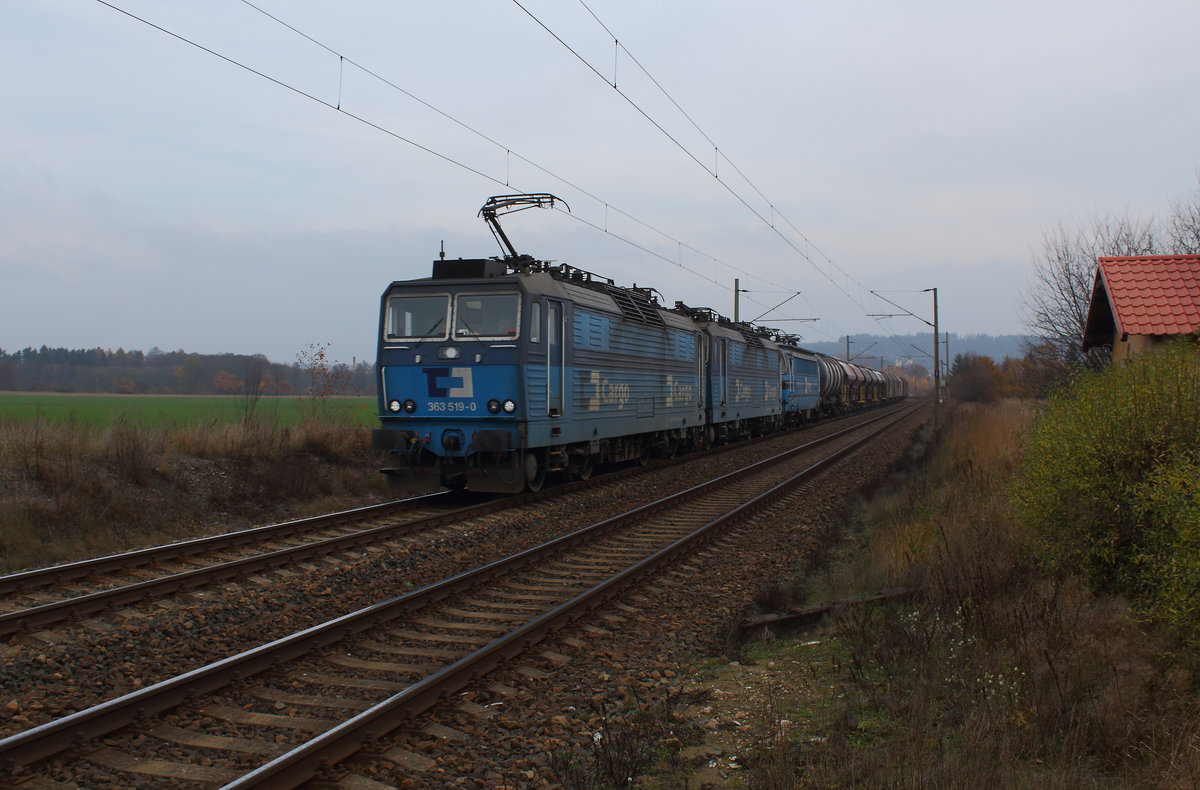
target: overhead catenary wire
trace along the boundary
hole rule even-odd
[[[241,2],[330,53],[346,61],[368,75],[403,94],[455,124],[497,147],[503,149],[508,154],[600,203],[645,228],[673,242],[677,242],[692,251],[740,273],[750,274],[677,239],[652,225],[622,210],[586,189],[513,150],[483,132],[442,110],[363,65],[332,48],[248,0],[241,0]],[[603,231],[608,233],[607,223]]]
[[[477,128],[465,123],[363,65],[247,0],[240,0],[247,6],[338,58],[337,102],[330,101],[235,59],[128,11],[107,0],[96,0],[102,5],[186,44],[380,132],[495,184],[513,188],[509,176],[501,179],[450,155],[413,139],[346,107],[343,101],[344,67],[349,65],[504,151],[506,158],[512,157],[604,205],[606,216],[603,226],[574,214],[565,214],[573,219],[724,290],[729,284],[720,280],[715,272],[710,276],[683,263],[683,248],[733,272],[740,273],[785,292],[790,289],[711,255],[612,204],[577,184],[503,145]],[[609,210],[673,243],[679,252],[678,258],[670,257],[613,230],[606,221]],[[808,244],[816,249],[781,213],[780,217]],[[792,241],[780,234],[801,255],[808,258]],[[762,215],[739,196],[740,200],[762,219]],[[814,312],[820,312],[807,298],[801,297]],[[757,299],[747,299],[762,306],[767,306]],[[623,44],[619,49],[629,54]],[[738,167],[730,162],[735,171]]]
[[[785,287],[767,280],[756,274],[739,268],[705,252],[626,212],[588,190],[511,149],[488,135],[435,106],[360,63],[338,51],[249,0],[240,0],[243,4],[277,23],[361,71],[491,144],[504,150],[507,157],[514,157],[605,206],[606,213],[610,209],[633,222],[673,243],[678,245],[729,269],[734,272],[752,277],[779,288]],[[680,262],[674,262],[664,256],[609,230],[607,219],[602,229],[594,223],[584,222],[591,227],[597,228],[619,240],[663,260],[676,265],[705,280],[721,287],[727,287],[723,283],[685,266]],[[544,29],[570,51],[575,52],[568,44],[543,25]],[[617,47],[637,63],[636,59],[627,49],[616,42]],[[585,64],[603,78],[601,74],[584,59],[575,53]],[[597,16],[584,4],[589,13],[603,26]],[[510,180],[507,176],[502,183],[506,186],[511,186]],[[638,67],[648,76],[648,72],[638,63]],[[687,117],[682,108],[676,102],[676,107]],[[643,113],[649,122],[654,123],[653,119]],[[339,100],[337,110],[341,108],[339,83]],[[574,219],[582,221],[578,216],[571,215]],[[687,149],[677,143],[683,151]],[[666,135],[666,130],[658,127]],[[737,166],[730,162],[736,171]],[[614,75],[613,87],[616,87]],[[529,15],[536,21],[536,17]]]
[[[591,71],[607,83],[642,116],[661,132],[689,158],[717,180],[725,189],[774,232],[789,246],[848,299],[865,313],[868,309],[819,266],[796,244],[779,231],[772,219],[766,217],[724,179],[720,178],[715,165],[710,168],[624,91],[613,82],[609,82],[599,70],[540,19],[526,8],[520,0],[511,1]],[[611,30],[584,2],[580,0],[581,4],[601,27],[631,59],[650,80],[713,147],[715,152],[730,165],[771,208],[772,212],[779,211],[775,205],[716,144],[712,139],[628,50]],[[816,247],[780,211],[780,217],[833,267],[864,291],[870,290]]]
[[[481,177],[502,185],[502,181],[464,163],[362,117],[350,112],[336,104],[330,102],[284,81],[274,77],[161,26],[105,0],[95,0],[96,2],[162,33],[202,51],[298,95],[344,115],[468,171]]]
[[[809,239],[762,191],[728,156],[695,120],[620,40],[604,21],[583,0],[579,0],[580,4],[613,41],[615,50],[623,51],[647,78],[714,149],[714,165],[711,169],[667,131],[624,92],[617,87],[615,77],[616,65],[614,65],[614,78],[611,85],[617,92],[694,161],[715,178],[744,205],[848,299],[869,316],[867,308],[849,293],[777,228],[774,221],[775,213],[811,248],[833,267],[862,290],[874,296],[882,298],[835,262]],[[717,163],[723,158],[745,182],[771,209],[772,217],[768,219],[741,197],[717,172]],[[517,0],[512,0],[516,5],[598,76],[604,77],[591,64]],[[888,333],[898,349],[903,345],[893,331]]]
[[[508,178],[501,179],[347,109],[341,101],[341,83],[339,78],[338,102],[331,102],[164,27],[105,0],[95,0],[100,4],[148,27],[327,108],[473,174],[503,187],[515,189]],[[413,100],[558,181],[603,204],[609,209],[674,243],[733,271],[768,282],[757,276],[705,252],[620,209],[567,179],[503,145],[479,130],[463,122],[396,84],[247,0],[240,0],[246,5],[338,58],[339,69],[347,63]],[[584,224],[721,288],[727,288],[727,284],[673,259],[608,228],[586,220],[575,214],[563,212],[566,216]]]
[[[754,183],[728,156],[619,39],[603,20],[583,0],[579,3],[613,41],[615,50],[625,52],[636,66],[714,149],[714,166],[710,168],[616,84],[614,63],[614,78],[610,83],[602,73],[575,49],[517,0],[512,0],[524,13],[597,76],[604,80],[618,94],[690,159],[701,167],[784,242],[865,315],[869,314],[869,309],[820,266],[791,239],[778,228],[774,220],[776,212],[786,225],[834,269],[864,292],[874,294],[869,288],[835,262],[809,239]],[[733,169],[771,209],[772,216],[768,219],[718,174],[717,165],[721,159],[725,160]],[[893,332],[888,332],[898,350],[903,345]],[[764,282],[769,282],[756,275],[750,275]]]

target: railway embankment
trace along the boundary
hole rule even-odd
[[[689,689],[699,699],[680,714],[703,732],[690,778],[694,786],[805,787],[1185,787],[1200,781],[1200,731],[1189,566],[1200,527],[1196,476],[1182,474],[1199,447],[1196,358],[1182,350],[1142,366],[1085,376],[1046,405],[1017,402],[951,405],[923,463],[895,471],[885,483],[864,494],[843,517],[829,562],[816,574],[811,563],[794,569],[758,600],[757,612],[773,612],[900,587],[916,588],[914,596],[845,608],[818,624],[757,638],[697,669],[704,677]]]

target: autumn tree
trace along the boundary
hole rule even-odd
[[[955,400],[988,403],[995,401],[1000,394],[1002,383],[1001,371],[990,357],[968,353],[956,355],[951,371],[948,389],[949,397]]]
[[[201,361],[198,355],[187,356],[175,370],[174,373],[179,392],[200,392],[202,379]]]
[[[240,392],[243,387],[243,382],[234,375],[224,370],[220,370],[212,377],[212,384],[214,389],[218,392],[225,394],[234,394]]]

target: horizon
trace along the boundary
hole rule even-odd
[[[98,350],[107,354],[128,353],[140,353],[147,357],[179,354],[209,357],[231,356],[249,358],[263,356],[269,363],[287,366],[300,365],[299,358],[306,350],[300,349],[289,360],[277,359],[258,352],[245,352],[227,351],[207,352],[184,349],[164,349],[155,345],[145,348],[120,346],[116,348],[97,346],[52,346],[45,344],[11,349],[0,347],[0,355],[12,356],[27,349],[37,351],[44,349],[54,351],[84,352]],[[1012,343],[1038,340],[1037,336],[1026,333],[998,334],[974,333],[969,335],[950,332],[949,337],[951,343],[1003,342]],[[900,335],[884,335],[865,333],[851,337],[863,338],[863,342],[873,341],[878,342],[893,339],[905,342],[923,339],[930,340],[933,332],[917,333]],[[825,340],[801,340],[797,345],[801,348],[818,351],[818,347],[836,346],[841,349],[845,339],[829,341]],[[352,357],[348,359],[330,357],[330,363],[334,365],[375,364],[375,355],[365,358]],[[906,358],[912,355],[903,355],[899,358]]]

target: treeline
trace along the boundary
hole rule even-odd
[[[304,395],[318,388],[323,394],[370,395],[375,391],[373,364],[360,362],[350,365],[329,360],[324,346],[311,346],[299,354],[294,364],[273,363],[262,355],[219,354],[215,355],[191,353],[182,350],[163,351],[155,347],[148,351],[117,349],[74,349],[41,347],[10,352],[0,349],[0,391],[76,393],[225,395]]]
[[[947,384],[949,397],[959,401],[988,403],[1004,397],[1045,398],[1056,385],[1064,384],[1071,377],[1072,369],[1050,343],[1044,343],[1029,348],[1024,356],[1019,358],[1009,357],[998,363],[988,356],[969,353],[956,355],[950,369],[950,376]]]

